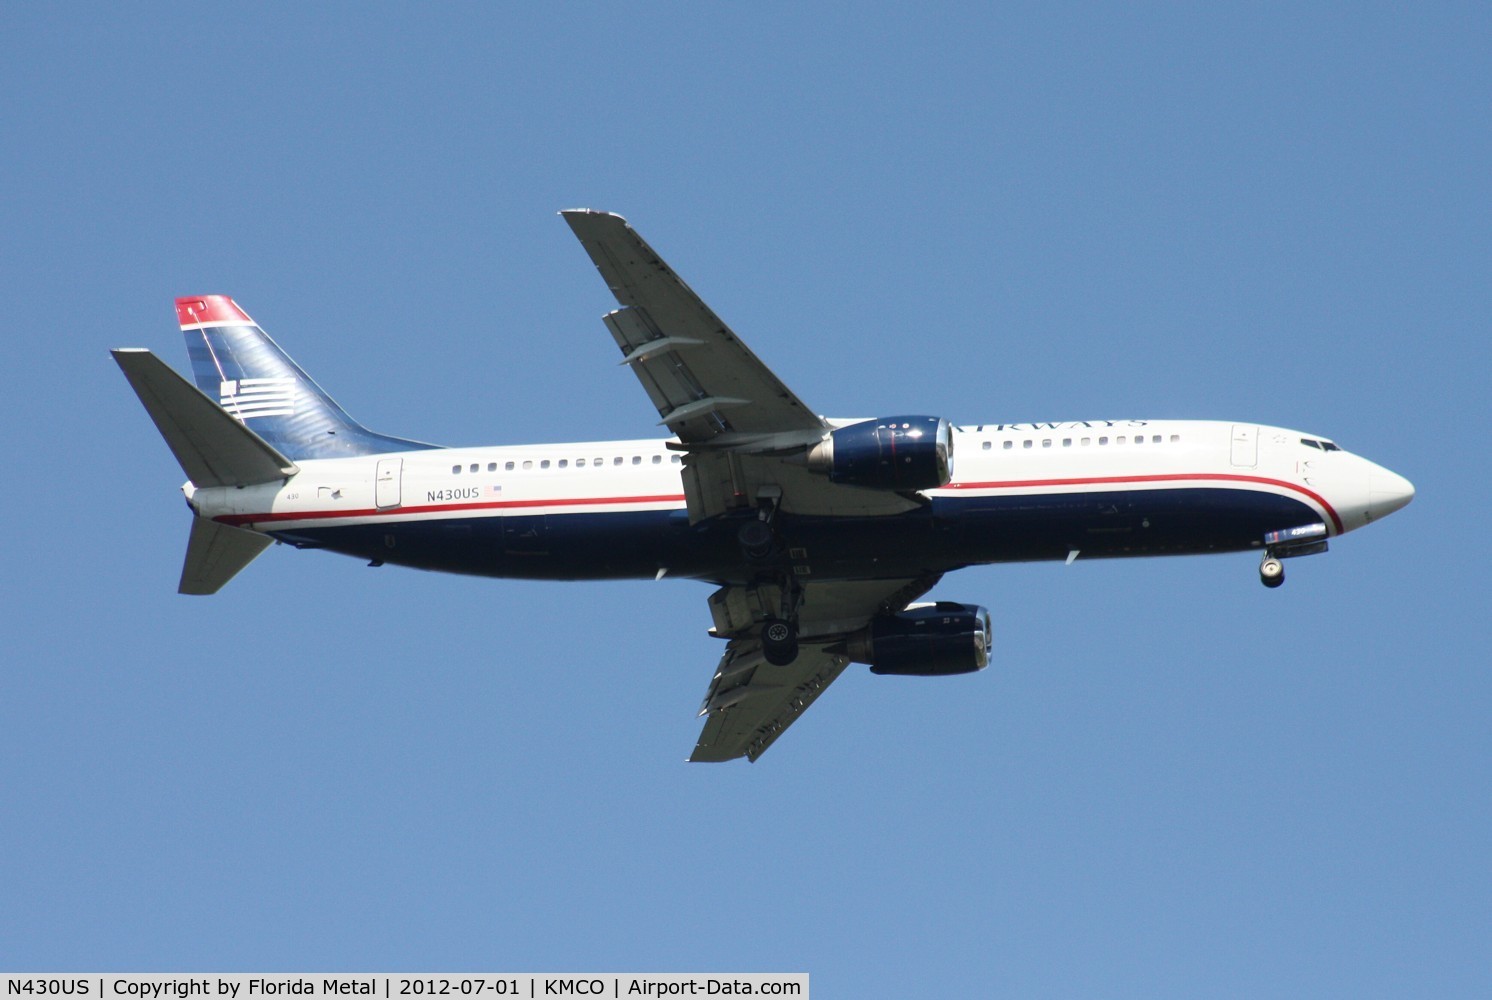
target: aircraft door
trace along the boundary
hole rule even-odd
[[[1258,446],[1258,428],[1253,425],[1233,425],[1231,441],[1231,464],[1236,467],[1254,468],[1257,464]]]
[[[400,506],[402,502],[402,458],[386,458],[378,460],[375,482],[375,500],[377,508],[381,510]]]

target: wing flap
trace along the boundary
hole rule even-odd
[[[916,510],[922,503],[900,493],[833,483],[802,465],[774,455],[742,454],[732,451],[696,451],[690,452],[684,472],[686,498],[691,524],[748,505],[764,487],[775,487],[781,491],[781,507],[785,512],[813,516],[885,516]]]

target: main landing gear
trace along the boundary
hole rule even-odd
[[[1260,567],[1260,579],[1264,586],[1270,588],[1278,588],[1284,583],[1285,575],[1282,561],[1267,551]]]
[[[763,487],[757,495],[757,516],[743,523],[737,531],[737,542],[748,565],[761,572],[760,590],[769,593],[774,589],[780,594],[780,609],[761,620],[760,641],[764,658],[773,665],[784,666],[793,662],[799,652],[797,610],[802,600],[802,592],[784,558],[785,549],[773,523],[781,500],[781,489],[775,485]],[[769,579],[775,587],[763,586]]]
[[[779,618],[769,618],[764,621],[761,633],[762,652],[768,662],[777,666],[784,666],[794,662],[798,653],[798,644],[797,629],[794,622]]]

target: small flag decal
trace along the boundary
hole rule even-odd
[[[243,421],[258,417],[281,416],[293,416],[295,412],[296,380],[292,377],[282,378],[248,378],[221,381],[219,403],[223,408]]]

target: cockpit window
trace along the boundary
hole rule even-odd
[[[1326,451],[1341,451],[1340,447],[1333,443],[1328,441],[1321,441],[1321,447]]]
[[[1307,446],[1325,451],[1342,451],[1340,447],[1330,441],[1302,438],[1301,443]]]
[[[1312,448],[1321,449],[1322,446],[1320,442],[1312,439],[1302,438],[1301,443]]]

